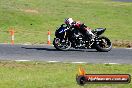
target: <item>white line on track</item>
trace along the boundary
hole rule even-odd
[[[89,63],[87,62],[71,62],[70,63],[76,64],[80,64]]]
[[[29,61],[31,60],[14,60],[18,62],[24,62]]]
[[[132,49],[132,48],[124,48],[127,49]]]
[[[79,64],[87,64],[89,62],[67,62],[55,61],[47,61],[45,62],[52,63],[59,63],[57,62],[66,63]],[[14,60],[17,62],[25,62],[30,61],[32,60]],[[101,63],[104,64],[120,64],[118,63]]]
[[[61,61],[46,61],[50,63],[56,63]]]
[[[118,63],[103,63],[106,64],[120,64]]]

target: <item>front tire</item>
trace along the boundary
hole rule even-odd
[[[101,38],[100,36],[98,40],[100,40],[96,42],[95,45],[97,51],[103,52],[107,52],[111,50],[112,48],[112,44],[110,40],[106,37],[105,36],[101,36]]]
[[[56,49],[58,50],[65,51],[70,49],[71,47],[71,42],[69,41],[64,40],[64,43],[61,39],[57,38],[54,38],[53,44]]]

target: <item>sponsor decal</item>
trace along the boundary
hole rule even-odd
[[[115,83],[113,84],[118,83],[130,83],[131,79],[131,76],[128,74],[86,74],[85,70],[83,68],[79,68],[79,73],[76,77],[76,80],[79,85],[83,85],[87,83],[93,83],[91,84],[96,83]]]

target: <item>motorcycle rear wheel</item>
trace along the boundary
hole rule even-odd
[[[54,38],[53,44],[56,49],[58,50],[65,51],[70,49],[71,47],[71,42],[69,41],[64,41],[64,43],[61,39],[57,38]]]
[[[99,40],[99,41],[95,43],[96,50],[102,52],[107,52],[111,50],[112,48],[112,44],[110,40],[106,37],[104,36],[100,36],[98,40]]]

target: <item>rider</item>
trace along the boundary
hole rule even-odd
[[[68,19],[64,19],[66,20],[64,21],[66,25],[68,25],[70,27],[76,28],[77,29],[83,34],[86,36],[86,40],[93,40],[95,35],[92,33],[90,28],[85,25],[86,24],[79,22],[81,21],[73,21],[73,19],[71,18],[66,18]]]

